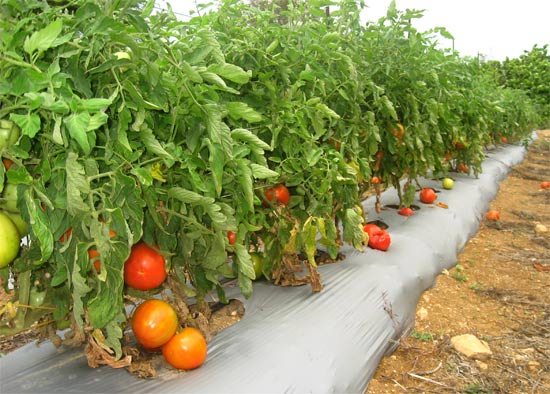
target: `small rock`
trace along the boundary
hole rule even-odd
[[[471,334],[466,334],[462,335],[451,337],[451,343],[455,350],[469,358],[477,360],[486,360],[491,357],[492,353],[488,345]]]
[[[548,230],[546,226],[542,224],[536,224],[535,229],[535,234],[540,235],[548,232]]]
[[[531,371],[535,371],[540,367],[540,363],[536,361],[529,361],[528,364],[528,369]]]
[[[426,308],[422,307],[417,311],[417,318],[421,321],[426,319],[428,315],[428,312]]]
[[[488,365],[485,363],[481,361],[477,360],[476,359],[476,364],[480,370],[486,370],[488,369]]]

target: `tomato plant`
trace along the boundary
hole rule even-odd
[[[173,337],[178,327],[178,318],[176,312],[169,304],[164,301],[155,299],[151,299],[145,301],[138,306],[134,312],[131,319],[131,326],[136,339],[145,349],[152,350],[161,347]]]
[[[16,258],[19,252],[20,246],[20,236],[16,226],[8,216],[4,213],[0,211],[0,238],[3,242],[0,242],[0,268],[4,268]]]
[[[430,204],[434,202],[437,198],[437,194],[435,192],[432,188],[423,188],[420,192],[419,197],[421,202],[426,204]]]
[[[144,242],[140,242],[133,246],[129,257],[124,266],[124,280],[127,285],[135,289],[142,290],[150,290],[159,286],[163,283],[167,276],[164,257],[151,247]]]
[[[199,330],[191,327],[186,327],[180,332],[172,337],[162,348],[163,355],[170,365],[177,369],[188,370],[194,369],[200,367],[206,359],[207,353],[207,344],[205,338]]]

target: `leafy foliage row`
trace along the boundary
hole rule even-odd
[[[18,186],[18,208],[30,227],[29,244],[13,265],[0,271],[5,283],[14,274],[18,299],[25,304],[31,291],[42,293],[41,304],[53,307],[19,315],[4,332],[22,330],[43,314],[57,328],[70,324],[75,332],[103,331],[105,344],[121,356],[121,340],[125,321],[125,294],[146,298],[153,294],[133,292],[124,287],[123,268],[132,246],[140,240],[159,247],[169,262],[169,279],[165,286],[178,298],[195,297],[199,305],[212,289],[225,301],[223,278],[236,278],[243,295],[250,296],[255,275],[249,252],[260,251],[266,255],[263,274],[281,283],[301,265],[315,290],[321,290],[315,259],[319,243],[335,258],[343,241],[362,251],[364,243],[362,197],[372,191],[371,177],[375,176],[398,189],[402,205],[410,205],[415,195],[414,179],[431,172],[446,173],[462,163],[479,172],[485,146],[503,137],[520,141],[537,121],[535,110],[522,91],[498,87],[494,79],[474,62],[435,48],[437,34],[448,35],[443,29],[419,33],[410,22],[422,15],[416,11],[398,12],[393,5],[378,23],[361,24],[361,5],[353,1],[338,1],[338,9],[327,15],[328,1],[310,1],[281,10],[256,8],[235,0],[225,0],[217,11],[182,22],[171,11],[154,13],[154,1],[118,0],[74,0],[66,7],[35,0],[1,0],[3,18],[0,25],[0,117],[18,124],[23,134],[18,143],[0,152],[15,164],[7,171],[0,165],[0,191],[7,182]],[[265,188],[283,182],[292,194],[289,206],[265,204]],[[90,248],[98,249],[102,270],[95,269],[87,253]],[[227,231],[237,233],[235,244],[228,242]]]

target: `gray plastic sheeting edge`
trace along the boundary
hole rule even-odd
[[[388,224],[392,240],[391,248],[386,253],[366,248],[364,254],[346,247],[344,261],[319,267],[325,288],[321,293],[312,294],[310,287],[283,288],[260,282],[255,283],[253,297],[246,301],[236,293],[229,296],[240,298],[245,303],[246,314],[240,322],[222,331],[209,344],[207,360],[201,368],[188,372],[176,373],[167,371],[155,380],[139,379],[125,371],[103,367],[96,369],[88,368],[82,349],[56,349],[48,342],[38,348],[32,343],[0,359],[0,393],[20,392],[47,393],[75,392],[190,393],[364,393],[382,357],[395,349],[395,340],[412,330],[418,299],[424,291],[434,285],[436,276],[444,269],[455,266],[458,254],[478,229],[480,220],[498,191],[500,181],[504,179],[512,166],[521,162],[526,154],[525,148],[509,145],[489,152],[479,179],[453,174],[455,185],[453,191],[441,190],[437,200],[448,204],[449,210],[416,202],[422,208],[409,218],[398,215],[393,208],[375,214],[373,198],[364,202],[368,220],[380,219]],[[397,193],[391,189],[382,194],[383,205],[398,203]],[[423,179],[423,186],[441,189],[439,180]]]

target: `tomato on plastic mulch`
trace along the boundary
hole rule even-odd
[[[383,230],[378,226],[373,224],[366,224],[363,229],[369,236],[368,246],[374,249],[383,251],[387,251],[391,243],[391,236],[387,231]]]
[[[167,303],[161,300],[155,299],[151,299],[144,302],[137,307],[132,316],[131,324],[136,340],[145,348],[149,350],[153,350],[162,346],[170,340],[174,335],[178,327],[178,318],[174,309]]]
[[[186,327],[179,333],[173,336],[162,348],[162,352],[164,357],[174,368],[186,370],[195,369],[203,364],[207,355],[207,346],[205,338],[199,330],[191,327]]]
[[[423,189],[422,189],[419,195],[420,200],[422,203],[429,204],[433,203],[436,200],[437,196],[435,192],[432,188],[425,188]]]
[[[139,242],[133,246],[129,257],[124,266],[124,282],[130,287],[139,290],[150,290],[159,286],[163,283],[167,276],[164,257],[155,250],[143,242]]]

